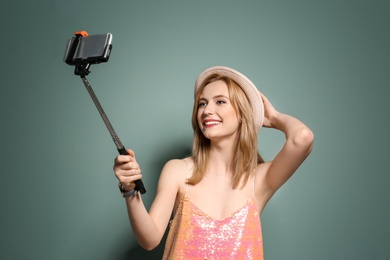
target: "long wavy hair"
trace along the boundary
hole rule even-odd
[[[192,117],[192,126],[194,131],[194,135],[192,153],[192,158],[194,162],[194,168],[192,176],[188,180],[188,184],[194,185],[200,182],[204,177],[208,167],[209,154],[210,150],[210,140],[203,135],[197,120],[198,108],[199,99],[205,86],[213,82],[220,80],[226,83],[232,105],[238,117],[239,125],[235,147],[234,158],[231,163],[231,168],[233,173],[232,186],[233,189],[237,188],[242,181],[242,187],[246,184],[250,176],[254,171],[257,165],[264,162],[257,148],[258,143],[256,127],[255,126],[252,107],[246,95],[238,84],[228,77],[217,74],[213,74],[206,78],[199,88],[195,96]]]

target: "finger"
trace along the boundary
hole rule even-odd
[[[135,157],[135,154],[133,150],[129,149],[126,150],[129,155],[133,157]]]
[[[134,170],[139,169],[139,167],[138,163],[137,163],[133,161],[129,162],[123,164],[120,164],[118,168],[125,171],[128,170]]]
[[[120,182],[127,183],[128,181],[134,181],[141,178],[142,177],[141,173],[141,169],[137,168],[135,169],[126,170],[120,169],[115,169],[114,171],[115,175]],[[129,180],[129,178],[133,178],[131,179]]]
[[[139,169],[139,166],[137,162],[136,161],[132,161],[128,163],[128,165],[130,168],[131,169]]]
[[[135,156],[135,154],[133,150],[129,149],[125,150],[127,151],[128,155],[120,155],[116,157],[115,162],[123,163],[131,161],[136,161]]]
[[[270,103],[268,99],[263,95],[262,94],[262,98],[264,106],[267,107]]]
[[[124,178],[133,177],[141,174],[141,170],[139,169],[133,169],[135,170],[119,171],[118,170],[117,174],[119,178]]]
[[[117,169],[122,171],[139,170],[140,172],[140,168],[137,162],[133,161],[131,161],[126,163],[120,164],[118,164],[114,166],[114,169]]]
[[[119,182],[125,186],[129,187],[133,187],[134,188],[136,186],[134,182],[142,178],[142,175],[140,174],[138,175],[136,175],[128,177],[121,177],[119,180]]]
[[[118,176],[117,177],[120,182],[126,184],[133,182],[142,178],[142,175],[140,170],[130,170],[132,171],[127,171],[122,174]]]
[[[116,157],[114,161],[116,164],[120,164],[127,163],[133,161],[135,161],[134,157],[130,155],[120,155]]]
[[[135,152],[133,150],[129,149],[127,149],[127,151],[131,157],[133,161],[137,162],[136,161],[136,159]]]
[[[141,175],[141,169],[133,169],[129,171],[129,176],[134,176]]]

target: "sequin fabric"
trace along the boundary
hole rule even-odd
[[[263,259],[263,252],[262,233],[260,219],[255,198],[253,195],[248,200],[245,205],[226,218],[220,219],[215,219],[209,216],[196,206],[191,200],[187,192],[183,198],[170,225],[170,230],[166,242],[163,259]]]

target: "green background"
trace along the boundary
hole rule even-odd
[[[113,51],[108,63],[93,65],[88,78],[113,125],[125,146],[135,150],[144,175],[144,182],[148,191],[143,197],[147,208],[153,199],[160,170],[167,160],[187,156],[190,152],[192,139],[191,118],[194,81],[200,72],[213,65],[228,65],[246,74],[270,100],[278,110],[295,116],[307,123],[315,133],[315,146],[311,155],[288,183],[280,189],[265,209],[262,218],[266,259],[389,259],[390,211],[389,141],[390,51],[390,1],[339,0],[207,1],[158,1],[44,0],[38,1],[16,0],[2,0],[0,9],[1,39],[0,104],[1,108],[0,259],[160,259],[163,245],[149,253],[138,247],[128,223],[124,201],[119,195],[112,167],[117,151],[82,82],[62,60],[67,39],[76,31],[85,30],[92,34],[111,32],[113,36]],[[271,159],[283,144],[283,135],[275,130],[263,129],[259,137],[260,150],[265,159]]]

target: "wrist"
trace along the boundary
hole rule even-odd
[[[136,190],[134,186],[134,188],[127,189],[123,184],[119,183],[118,186],[121,193],[122,197],[126,198],[127,197],[136,196],[138,194],[138,190]]]
[[[270,119],[270,123],[271,127],[272,128],[283,131],[283,130],[285,127],[286,119],[285,114],[283,114],[279,112],[275,112]]]

